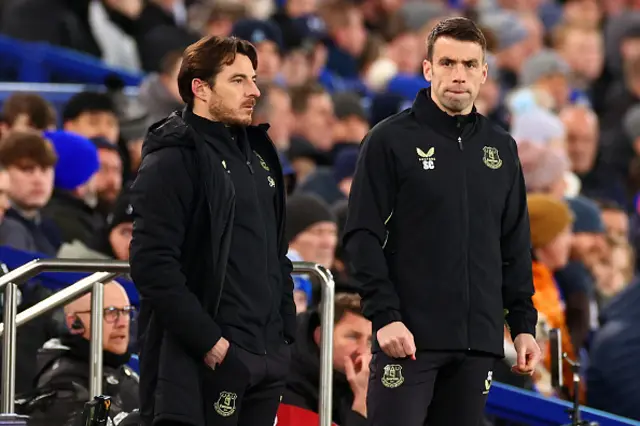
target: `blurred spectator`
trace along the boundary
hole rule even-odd
[[[139,99],[147,110],[149,115],[149,124],[157,122],[166,117],[173,111],[181,108],[183,104],[178,91],[177,78],[182,60],[182,52],[177,50],[166,54],[161,63],[161,67],[157,73],[152,73],[147,76],[140,86]]]
[[[340,150],[337,155],[333,167],[319,167],[300,185],[299,191],[313,194],[323,199],[327,204],[332,205],[348,198],[350,192],[352,180],[355,173],[356,166],[359,150],[359,146],[351,145]]]
[[[346,0],[333,0],[324,4],[320,13],[325,23],[330,40],[328,46],[327,69],[338,76],[350,79],[359,79],[359,68],[356,60],[363,52],[367,36],[362,13],[358,6]]]
[[[636,361],[637,352],[640,345],[640,310],[636,308],[640,303],[640,286],[636,282],[617,296],[601,314],[601,327],[594,336],[590,353],[590,361],[587,373],[587,399],[589,406],[640,421],[640,406],[636,397],[640,392],[640,370]]]
[[[509,90],[517,86],[519,78],[518,76],[526,58],[527,52],[527,39],[528,35],[527,30],[523,23],[515,13],[504,11],[502,12],[484,14],[481,18],[480,23],[485,27],[491,31],[498,41],[496,50],[492,52],[496,56],[496,60],[500,71],[500,86],[504,91]]]
[[[624,117],[623,126],[625,134],[628,139],[622,139],[623,142],[630,142],[630,147],[626,147],[631,153],[625,161],[628,168],[628,190],[630,195],[633,196],[640,192],[640,102],[638,104],[629,109]]]
[[[247,19],[236,22],[232,30],[232,35],[251,42],[256,47],[258,54],[258,67],[256,71],[257,77],[259,83],[270,83],[274,82],[280,70],[283,45],[282,34],[280,29],[274,22],[254,19]]]
[[[600,264],[597,266],[595,274],[596,280],[596,287],[599,308],[606,307],[609,301],[618,294],[631,283],[634,277],[635,261],[635,254],[633,249],[627,241],[610,237],[607,240],[607,249],[603,254]]]
[[[0,166],[0,231],[2,228],[2,224],[6,216],[7,210],[11,207],[10,200],[10,193],[11,187],[10,174],[4,166]],[[2,237],[0,237],[0,243],[2,243]]]
[[[104,222],[103,216],[95,209],[97,205],[97,196],[95,175],[99,168],[99,160],[96,146],[89,140],[81,136],[64,131],[46,132],[46,137],[52,142],[58,158],[55,168],[54,192],[53,196],[45,208],[44,213],[53,219],[60,230],[63,242],[72,242],[76,239],[87,245],[102,227]]]
[[[599,200],[598,203],[601,210],[602,218],[608,237],[621,241],[628,241],[630,234],[630,225],[629,218],[625,210],[620,205],[608,200]]]
[[[359,146],[361,142],[367,134],[370,128],[367,114],[360,98],[356,93],[348,92],[341,92],[333,95],[332,99],[336,119],[333,125],[333,138],[334,142],[333,151],[334,160],[342,149],[354,146]]]
[[[510,116],[508,111],[504,105],[500,88],[499,83],[500,74],[496,58],[493,54],[487,52],[486,59],[488,69],[486,82],[480,88],[479,94],[475,104],[477,111],[486,116],[494,122],[506,129],[509,129]]]
[[[569,205],[574,216],[573,229],[573,236],[571,245],[570,260],[566,267],[555,272],[555,278],[566,306],[565,311],[566,319],[574,349],[579,350],[587,344],[590,331],[597,327],[597,306],[595,296],[595,283],[592,269],[600,259],[605,248],[605,230],[600,211],[597,205],[592,201],[584,197],[580,196],[568,199]]]
[[[93,92],[81,92],[70,99],[65,106],[62,115],[63,129],[69,132],[73,132],[88,138],[102,137],[114,145],[117,144],[120,132],[117,114],[115,105],[112,99],[105,94]]]
[[[0,226],[0,243],[7,246],[20,250],[39,253],[54,257],[61,243],[60,232],[55,224],[42,210],[50,201],[54,185],[54,167],[58,160],[57,156],[52,145],[36,131],[13,131],[0,142],[0,163],[5,166],[10,178],[10,184],[8,191],[11,207],[6,213],[5,219]]]
[[[526,60],[522,69],[522,85],[529,88],[535,92],[541,92],[549,95],[553,101],[551,109],[558,111],[564,107],[570,100],[570,89],[568,79],[570,71],[570,67],[562,57],[554,51],[549,49],[545,49],[533,55]]]
[[[30,93],[14,93],[2,104],[2,116],[5,129],[0,128],[0,137],[7,131],[14,130],[22,130],[33,129],[41,131],[55,129],[56,125],[56,112],[51,104],[39,95]]]
[[[274,84],[261,87],[261,95],[258,99],[254,108],[253,119],[253,124],[268,123],[269,125],[268,134],[279,152],[285,152],[289,149],[290,141],[290,136],[294,123],[291,105],[291,98],[287,90],[280,86]]]
[[[592,110],[584,106],[568,106],[561,111],[560,116],[567,132],[567,150],[572,166],[572,170],[581,180],[582,194],[590,198],[607,199],[623,205],[627,205],[627,195],[624,180],[618,175],[616,170],[606,165],[598,155],[598,149],[599,127],[598,118]]]
[[[307,141],[317,150],[321,153],[328,154],[332,150],[335,143],[331,129],[335,121],[334,106],[331,97],[323,87],[318,84],[309,84],[299,87],[293,88],[290,93],[295,122],[293,133],[294,136],[302,138]]]
[[[566,266],[568,262],[572,240],[572,213],[566,202],[559,200],[548,195],[535,194],[529,196],[527,201],[530,218],[531,236],[533,251],[533,273],[535,293],[533,297],[534,306],[547,320],[550,327],[560,329],[562,337],[562,350],[567,353],[571,360],[576,360],[576,353],[571,341],[571,336],[567,326],[562,297],[553,276],[554,272]],[[567,397],[572,394],[573,375],[571,365],[565,361],[563,368],[564,382],[571,392]],[[551,359],[554,355],[547,351],[544,357],[544,363],[547,369],[551,369]]]
[[[587,92],[600,75],[603,69],[604,61],[604,42],[602,34],[595,28],[588,28],[581,26],[572,26],[567,25],[559,27],[554,38],[554,47],[570,67],[569,83],[572,88]],[[587,93],[591,98],[592,93]]]
[[[125,261],[129,259],[129,246],[131,241],[133,228],[133,209],[128,191],[123,191],[118,198],[111,212],[107,217],[105,229],[97,237],[92,244],[93,248],[103,254],[113,259]]]
[[[122,160],[119,152],[117,146],[113,145],[103,138],[93,138],[92,141],[97,149],[99,161],[99,169],[95,176],[95,184],[98,200],[96,209],[106,217],[112,208],[122,188],[123,170]]]
[[[558,117],[549,111],[539,107],[534,107],[529,110],[521,113],[515,114],[512,120],[511,131],[512,136],[518,143],[527,142],[541,145],[546,149],[556,150],[558,152],[565,153],[566,149],[566,130],[564,125]]]
[[[247,11],[244,5],[236,2],[206,2],[204,3],[196,4],[190,8],[190,24],[193,29],[204,36],[208,35],[221,36],[230,36],[234,23],[239,20],[246,17]]]
[[[335,311],[333,349],[333,366],[334,372],[332,421],[343,426],[355,426],[366,425],[366,399],[369,377],[369,363],[371,356],[371,341],[372,335],[371,322],[362,316],[359,295],[343,293],[335,296]],[[317,412],[319,406],[320,376],[321,321],[319,312],[314,310],[298,316],[298,330],[292,353],[291,370],[282,402]]]
[[[315,196],[307,194],[294,194],[287,199],[287,224],[285,237],[289,243],[289,250],[296,253],[303,261],[317,263],[327,268],[331,268],[333,264],[337,242],[337,230],[336,219],[327,204]]]
[[[518,144],[518,148],[523,170],[526,188],[528,193],[541,193],[550,195],[558,199],[564,198],[567,188],[566,174],[569,170],[569,163],[566,157],[556,150],[546,149],[534,143],[528,142],[522,142]]]
[[[65,306],[66,324],[69,331],[58,339],[47,341],[38,354],[38,369],[36,381],[36,389],[28,395],[23,411],[30,415],[29,425],[66,426],[78,422],[81,418],[85,403],[91,399],[89,384],[91,321],[91,295],[87,294]],[[122,286],[114,281],[105,285],[104,294],[103,357],[103,394],[111,397],[110,415],[112,419],[122,413],[127,413],[139,408],[138,395],[138,375],[126,365],[130,358],[128,347],[130,336],[130,324],[136,312]]]

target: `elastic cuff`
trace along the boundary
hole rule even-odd
[[[398,321],[402,321],[401,315],[399,311],[395,310],[388,310],[383,312],[376,314],[372,321],[374,333],[378,330],[391,323]]]

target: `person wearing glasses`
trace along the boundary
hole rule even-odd
[[[65,306],[64,311],[68,331],[59,338],[48,341],[38,353],[38,370],[34,384],[36,389],[32,394],[20,397],[17,404],[19,411],[30,416],[29,426],[71,426],[79,423],[85,403],[92,399],[90,390],[91,294],[89,293]],[[104,289],[103,360],[103,381],[102,394],[111,397],[110,416],[115,424],[139,407],[138,391],[139,387],[139,376],[126,364],[130,357],[129,346],[130,324],[135,319],[136,309],[131,305],[126,292],[122,286],[116,282],[109,282]]]

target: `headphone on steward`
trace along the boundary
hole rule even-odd
[[[81,319],[76,315],[76,316],[70,328],[74,331],[82,331],[86,328],[85,327]]]

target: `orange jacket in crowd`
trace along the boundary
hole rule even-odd
[[[568,328],[566,324],[564,306],[557,286],[552,273],[546,266],[539,262],[534,261],[532,267],[535,292],[533,298],[533,302],[536,309],[546,317],[550,328],[557,328],[561,330],[562,349],[570,359],[575,360],[575,351],[572,345]],[[573,393],[573,377],[571,366],[565,361],[563,364],[563,381],[565,386]],[[546,367],[550,372],[551,366],[551,361],[550,346],[547,344],[547,352],[544,356],[544,362]],[[584,391],[584,382],[581,382],[581,395]]]

